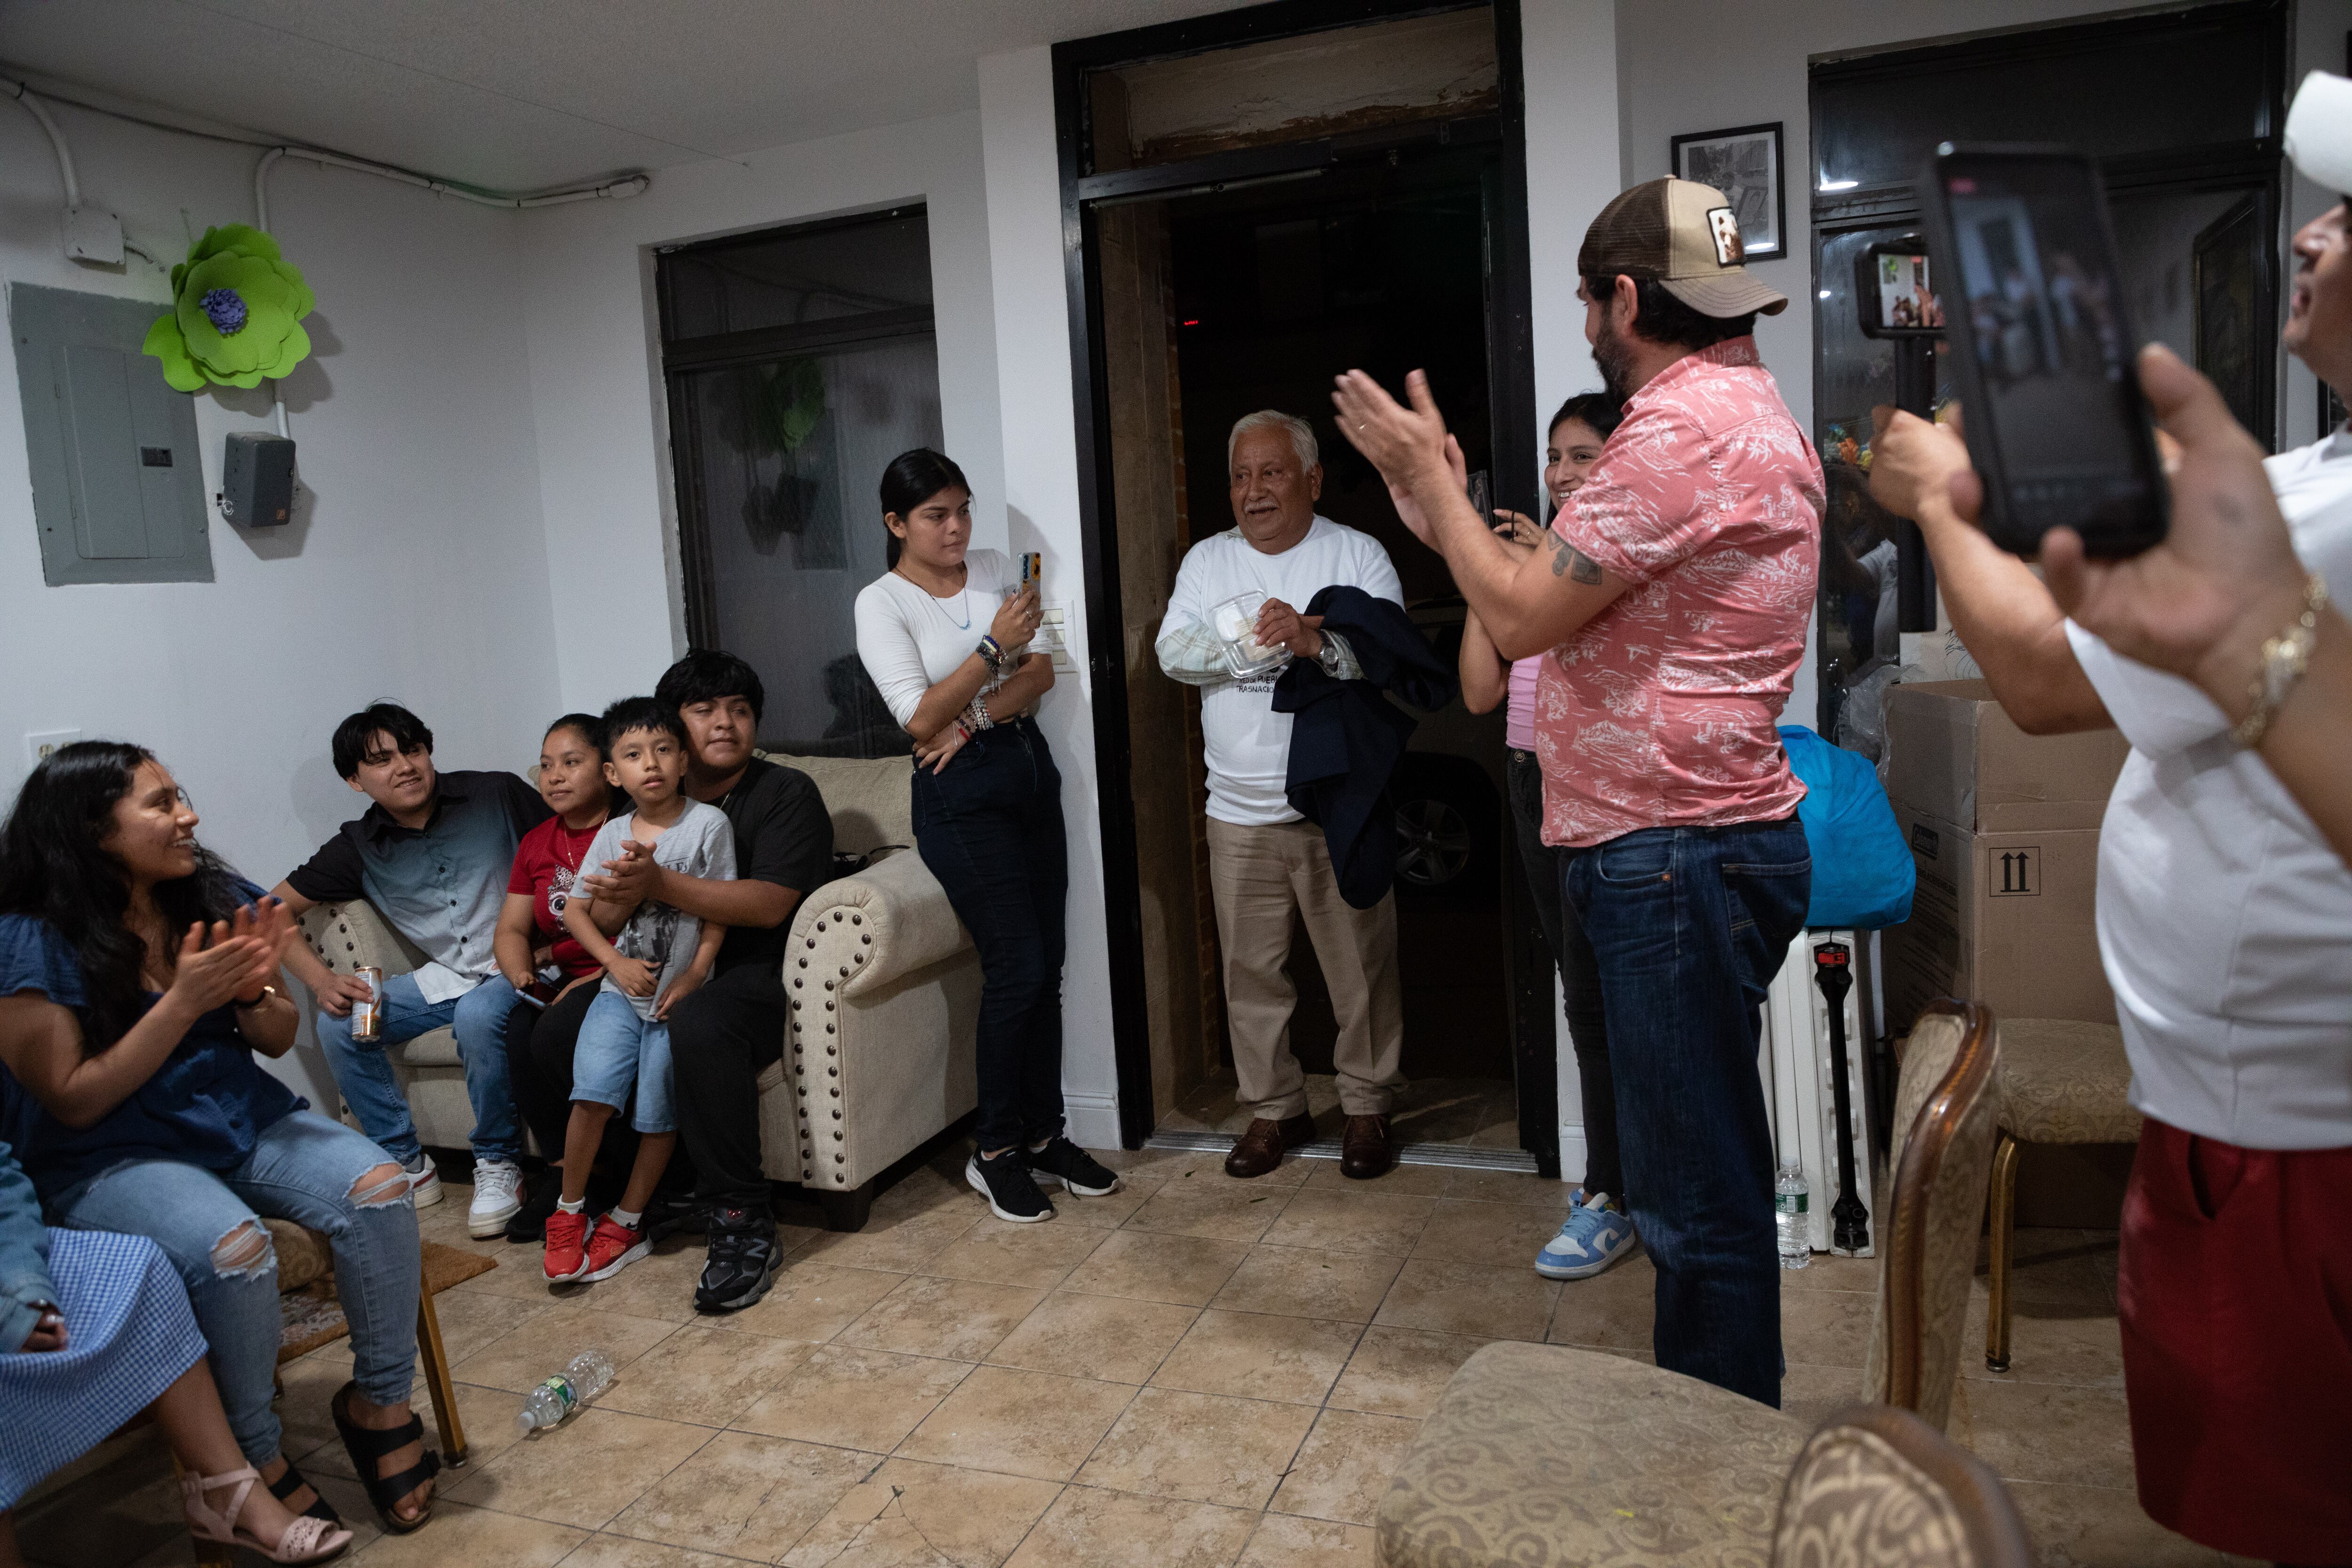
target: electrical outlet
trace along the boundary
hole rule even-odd
[[[24,736],[28,766],[37,766],[57,749],[83,739],[79,729],[51,731],[28,732]]]

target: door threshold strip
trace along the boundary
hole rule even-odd
[[[1399,1164],[1449,1167],[1532,1174],[1538,1173],[1535,1158],[1524,1150],[1486,1148],[1438,1142],[1409,1142],[1395,1146]],[[1143,1147],[1153,1150],[1222,1153],[1230,1152],[1237,1141],[1234,1135],[1209,1132],[1158,1131],[1148,1138]],[[1337,1160],[1342,1156],[1339,1139],[1324,1138],[1291,1150],[1287,1152],[1305,1158]]]

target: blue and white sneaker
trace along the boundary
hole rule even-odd
[[[1578,1279],[1599,1274],[1616,1261],[1638,1240],[1632,1220],[1608,1194],[1582,1194],[1579,1189],[1580,1201],[1556,1236],[1544,1245],[1534,1265],[1538,1274],[1551,1279]]]

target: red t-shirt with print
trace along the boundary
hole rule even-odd
[[[561,915],[580,869],[580,860],[593,841],[602,822],[576,831],[567,828],[561,816],[551,816],[528,831],[519,842],[507,891],[531,899],[534,923],[540,943],[552,939],[552,959],[568,979],[595,974],[602,966],[562,927]]]

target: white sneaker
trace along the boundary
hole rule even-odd
[[[404,1167],[408,1173],[410,1194],[414,1208],[420,1209],[441,1203],[444,1194],[437,1168],[429,1156],[420,1152],[415,1161]]]
[[[514,1162],[482,1159],[476,1162],[473,1194],[468,1215],[468,1234],[478,1240],[500,1237],[521,1205],[520,1194],[523,1173]]]

